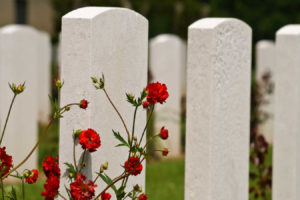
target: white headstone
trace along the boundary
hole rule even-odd
[[[272,41],[266,40],[262,40],[256,43],[256,80],[259,84],[263,83],[263,78],[266,74],[270,74],[271,75],[270,80],[270,84],[274,83],[274,74],[276,62],[275,63],[276,52],[275,47],[275,43]],[[268,118],[263,123],[259,124],[258,128],[258,132],[264,136],[268,143],[273,143],[274,109],[274,90],[273,93],[269,94],[264,94],[264,99],[269,102],[268,103],[261,106],[259,109],[268,115]]]
[[[280,200],[284,199],[291,200],[296,200],[300,199],[300,192],[299,188],[300,184],[300,125],[299,121],[300,117],[300,68],[300,59],[299,55],[300,49],[300,25],[287,25],[277,31],[276,36],[276,57],[275,86],[275,103],[274,130],[273,159],[273,175],[272,198],[275,200]]]
[[[180,128],[181,118],[181,106],[182,90],[184,83],[182,74],[185,70],[186,61],[185,58],[186,50],[185,43],[177,36],[169,34],[164,34],[156,37],[150,41],[150,65],[149,65],[152,77],[153,78],[152,82],[158,81],[166,84],[169,93],[169,97],[164,105],[157,104],[155,110],[154,132],[157,134],[159,133],[162,126],[168,129],[169,133],[169,139],[161,142],[163,143],[158,146],[166,147],[169,149],[171,157],[177,156],[181,154],[181,132]]]
[[[101,163],[109,161],[109,168],[106,173],[114,178],[123,172],[122,166],[128,157],[128,150],[124,147],[115,147],[118,143],[111,130],[119,131],[126,138],[125,130],[120,120],[102,91],[95,89],[93,85],[90,77],[94,76],[101,77],[103,72],[105,76],[105,86],[112,100],[116,105],[129,127],[131,127],[133,117],[134,109],[126,100],[125,92],[129,92],[138,96],[147,83],[148,30],[148,22],[144,17],[137,13],[128,9],[122,8],[86,7],[71,12],[64,16],[62,22],[62,61],[61,76],[65,83],[61,92],[61,106],[71,102],[78,102],[85,97],[90,103],[86,111],[77,107],[64,114],[60,122],[60,166],[63,173],[66,169],[63,163],[68,162],[73,163],[72,154],[72,148],[73,144],[72,135],[72,130],[92,128],[100,134],[101,140],[101,147],[95,152],[88,155],[88,162],[85,174],[89,180],[96,177],[95,172],[99,171]],[[137,113],[136,130],[137,135],[140,136],[146,122],[146,115],[145,111],[141,110]],[[143,163],[144,169],[142,173],[135,177],[130,177],[127,187],[131,187],[135,183],[145,186],[145,163]],[[61,179],[61,191],[65,194],[64,186],[69,184],[66,176]],[[76,146],[77,159],[81,156],[83,152],[80,145]],[[104,182],[96,190],[103,189]]]
[[[9,120],[3,142],[1,146],[6,146],[8,154],[12,155],[14,167],[15,166],[20,163],[30,151],[37,141],[38,133],[38,60],[39,52],[38,48],[39,44],[40,33],[32,27],[21,25],[9,25],[0,29],[0,91],[1,95],[0,102],[1,131],[3,128],[10,104],[13,97],[13,93],[8,86],[8,82],[19,84],[25,82],[26,89],[23,93],[17,96],[15,103],[12,109],[11,116]],[[37,150],[31,157],[18,171],[21,173],[25,169],[30,169],[37,168]]]
[[[249,152],[250,96],[251,52],[251,28],[246,24],[240,20],[229,18],[205,18],[194,23],[189,27],[188,38],[187,91],[186,147],[185,196],[185,200],[193,200],[197,199],[206,200],[248,200]]]
[[[51,112],[51,107],[48,95],[51,95],[51,47],[50,38],[48,34],[44,32],[40,32],[39,53],[37,57],[38,61],[38,75],[39,81],[38,85],[39,111],[39,121],[43,124],[47,124],[49,121],[49,116]]]

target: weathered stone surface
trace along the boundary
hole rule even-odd
[[[31,27],[19,25],[9,25],[0,29],[0,91],[1,95],[0,102],[0,109],[1,129],[2,131],[10,104],[13,97],[13,93],[8,86],[8,82],[19,84],[26,81],[26,90],[16,98],[7,127],[6,133],[4,137],[2,145],[7,147],[7,153],[13,156],[13,162],[15,166],[21,162],[34,146],[37,140],[38,132],[38,72],[38,58],[39,32]],[[37,168],[37,151],[35,151],[31,157],[18,171],[22,173],[23,169],[28,169]]]
[[[92,128],[100,134],[101,140],[101,146],[99,150],[88,155],[87,167],[84,174],[90,179],[95,178],[95,172],[99,170],[101,164],[108,160],[109,164],[108,175],[114,177],[121,174],[123,170],[122,166],[126,160],[128,155],[128,150],[124,147],[114,147],[119,143],[113,136],[112,129],[119,131],[126,138],[126,133],[118,117],[102,91],[95,89],[90,78],[94,76],[100,77],[103,72],[105,76],[106,88],[108,93],[124,118],[127,125],[131,128],[134,109],[126,100],[125,92],[129,92],[133,94],[138,95],[147,84],[148,26],[148,21],[143,17],[137,13],[128,9],[118,8],[86,7],[71,12],[64,16],[62,22],[62,61],[61,76],[65,83],[61,93],[61,106],[71,102],[78,102],[85,97],[90,103],[86,111],[78,108],[73,108],[60,120],[60,167],[64,173],[66,169],[63,163],[68,162],[73,163],[72,154],[72,131],[78,129],[83,129]],[[137,113],[136,132],[139,137],[146,122],[146,112],[141,110]],[[128,185],[129,189],[135,182],[144,187],[145,183],[145,169],[139,176],[131,177]],[[83,154],[80,145],[76,145],[76,153],[78,158]],[[66,177],[61,178],[61,191],[64,186],[69,184]],[[100,183],[97,191],[103,188],[104,183]]]
[[[169,138],[165,141],[161,141],[161,144],[157,147],[168,147],[170,152],[169,157],[175,157],[181,154],[181,133],[180,126],[181,100],[183,91],[181,90],[185,87],[184,80],[182,74],[185,74],[186,64],[186,47],[184,42],[177,36],[169,34],[163,34],[153,38],[150,42],[150,65],[149,65],[152,77],[152,82],[156,82],[158,81],[167,85],[169,96],[168,100],[163,105],[157,104],[155,110],[155,118],[154,125],[155,133],[159,133],[162,126],[165,126],[169,131]]]
[[[300,47],[300,25],[287,25],[278,30],[276,34],[276,59],[275,84],[275,105],[274,128],[273,162],[273,175],[272,198],[275,200],[280,200],[284,199],[289,200],[298,200],[300,197],[300,192],[299,188],[300,184],[300,159],[299,155],[300,149],[300,125],[299,121],[300,117],[299,107],[300,103],[300,85],[298,84],[300,81],[300,59],[299,55]]]
[[[192,200],[198,199],[205,200],[248,200],[249,152],[249,136],[250,102],[251,34],[251,28],[243,22],[236,19],[226,18],[206,18],[193,23],[189,28],[188,38],[187,91],[186,151],[185,192],[185,200]]]
[[[40,38],[38,50],[39,53],[37,57],[38,61],[38,96],[39,104],[38,102],[39,107],[39,111],[38,115],[39,121],[43,124],[47,124],[49,121],[49,116],[51,112],[51,107],[49,99],[49,97],[47,96],[51,95],[51,47],[50,38],[48,34],[44,32],[40,32]]]

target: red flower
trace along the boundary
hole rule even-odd
[[[141,173],[141,172],[143,168],[143,167],[138,157],[130,157],[128,163],[128,160],[126,161],[124,165],[126,172],[127,172],[135,176]]]
[[[160,131],[160,137],[165,140],[168,138],[168,130],[163,127],[165,126],[163,126]]]
[[[167,148],[163,148],[162,152],[163,156],[167,156],[169,152]]]
[[[88,101],[84,99],[80,101],[80,108],[85,109],[88,107]]]
[[[146,89],[148,91],[147,100],[150,104],[156,104],[154,103],[159,102],[160,104],[164,103],[166,99],[167,99],[169,95],[167,91],[167,88],[165,84],[162,84],[158,82],[156,83],[152,83],[147,86]]]
[[[44,185],[45,191],[40,194],[43,196],[45,196],[45,200],[54,200],[55,195],[56,195],[59,188],[59,177],[55,176],[50,176],[52,177],[47,178],[47,180],[45,184]]]
[[[1,162],[0,169],[0,173],[2,173],[1,176],[2,177],[7,174],[12,166],[12,156],[11,156],[7,154],[6,153],[6,147],[2,147],[4,148],[0,148],[0,164]]]
[[[38,170],[34,169],[33,170],[26,173],[25,174],[25,180],[28,184],[32,184],[35,183],[38,178],[39,173]]]
[[[42,165],[44,172],[47,177],[54,176],[58,176],[59,178],[60,174],[60,170],[59,167],[58,162],[56,162],[51,156],[47,156]],[[55,159],[58,160],[58,158]]]
[[[86,178],[86,177],[81,174],[77,174],[77,176],[75,182],[71,183],[70,186],[70,191],[71,195],[74,200],[90,200],[95,195],[95,191],[94,188],[97,187],[92,181],[90,181],[87,183],[85,182]]]
[[[139,196],[139,200],[147,200],[147,195],[146,194],[142,194]]]
[[[142,103],[143,108],[146,109],[148,108],[149,104],[149,102],[145,101]]]
[[[96,149],[100,147],[101,145],[100,137],[98,133],[92,129],[87,129],[82,131],[79,137],[79,142],[82,146],[83,149],[88,149],[90,153],[96,151]]]
[[[111,199],[111,195],[108,193],[103,192],[101,196],[101,200],[110,200]]]

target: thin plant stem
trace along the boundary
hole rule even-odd
[[[74,135],[73,151],[73,156],[74,164],[76,171],[77,172],[78,172],[78,168],[76,158],[76,147],[75,149],[76,139]]]
[[[3,178],[1,178],[0,183],[1,181],[1,185],[2,195],[2,200],[4,200],[4,189],[3,182]]]
[[[81,164],[79,172],[80,174],[81,170],[86,166],[83,166],[84,161],[86,152],[87,151],[85,148],[83,155]]]
[[[148,125],[153,113],[154,109],[155,106],[153,104],[152,110],[151,108],[150,114],[144,129],[141,137],[139,142],[139,146],[140,146],[145,133],[147,129]]]
[[[59,196],[65,200],[67,200],[67,198],[66,198],[61,194],[58,192],[58,196]]]
[[[21,166],[26,162],[33,153],[38,146],[40,142],[52,124],[54,122],[55,118],[52,118],[45,129],[44,130],[39,138],[37,142],[33,148],[23,161],[20,163],[6,174],[6,175],[3,176],[3,178],[5,178]]]
[[[125,178],[131,174],[126,174],[121,176],[120,176],[116,178],[116,179],[112,181],[113,182],[106,186],[106,187],[102,192],[97,195],[94,199],[98,199],[102,194],[104,192],[108,189],[113,185],[124,178]]]
[[[136,115],[138,107],[137,105],[134,112],[133,122],[132,129],[131,145],[132,145],[134,136],[135,128]]]
[[[130,140],[130,134],[123,118],[120,113],[116,107],[113,103],[105,89],[105,87],[103,90],[106,96],[110,103],[113,107],[115,111],[116,111],[119,117],[120,118],[125,129],[128,137],[129,142]]]
[[[17,95],[18,94],[14,94],[14,95],[11,102],[8,113],[6,119],[3,130],[1,135],[0,144],[1,146],[2,142],[4,136],[8,121],[12,108],[14,102]]]

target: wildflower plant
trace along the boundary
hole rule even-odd
[[[134,200],[147,200],[147,196],[139,185],[136,185],[132,188],[128,188],[127,184],[130,177],[139,175],[144,170],[143,165],[149,154],[147,146],[156,139],[161,139],[166,140],[169,136],[168,131],[165,126],[161,128],[160,132],[152,137],[143,145],[142,142],[144,137],[156,103],[163,104],[169,96],[166,85],[158,82],[150,84],[143,89],[138,97],[131,94],[126,94],[127,101],[133,106],[134,112],[131,132],[128,128],[121,114],[106,91],[104,75],[100,78],[92,77],[92,82],[96,90],[103,92],[118,116],[125,130],[125,135],[113,130],[112,133],[120,143],[115,147],[124,147],[128,148],[128,155],[122,164],[123,172],[118,176],[111,178],[105,173],[109,168],[109,163],[105,162],[100,165],[94,180],[88,180],[83,171],[87,164],[85,157],[86,152],[92,153],[98,150],[101,146],[101,135],[91,128],[83,130],[75,130],[73,133],[73,163],[64,163],[67,167],[66,171],[71,184],[64,188],[68,196],[64,196],[59,190],[60,186],[60,178],[62,173],[59,167],[59,157],[54,158],[50,156],[46,157],[42,165],[46,180],[44,186],[44,190],[40,195],[47,200],[52,200],[59,196],[61,199],[84,200],[110,200],[113,194],[117,200],[122,200],[128,198]],[[16,84],[10,84],[10,88],[14,94],[0,140],[0,181],[2,192],[2,200],[5,196],[10,199],[17,199],[15,189],[8,193],[4,191],[3,180],[9,176],[12,176],[22,181],[22,195],[25,200],[24,183],[33,184],[37,181],[39,173],[36,169],[27,169],[20,173],[18,171],[19,167],[23,165],[37,148],[40,142],[54,121],[60,118],[74,106],[79,106],[83,111],[88,108],[89,100],[83,99],[77,103],[71,103],[59,108],[58,102],[50,97],[54,112],[51,119],[38,140],[36,144],[24,159],[13,168],[13,158],[6,153],[6,148],[1,144],[12,108],[15,98],[25,90],[25,83],[17,86]],[[145,112],[149,111],[149,116],[142,132],[139,138],[135,132],[136,115],[139,108]],[[78,164],[75,151],[75,145],[77,142],[81,145],[83,153],[83,158]],[[102,191],[97,194],[95,189],[99,186],[96,182],[100,179],[104,180],[105,185],[101,185]],[[169,152],[167,148],[153,151],[160,151],[162,155],[167,156]],[[58,79],[56,83],[58,91],[62,88],[64,83]],[[108,192],[111,188],[114,194]]]

